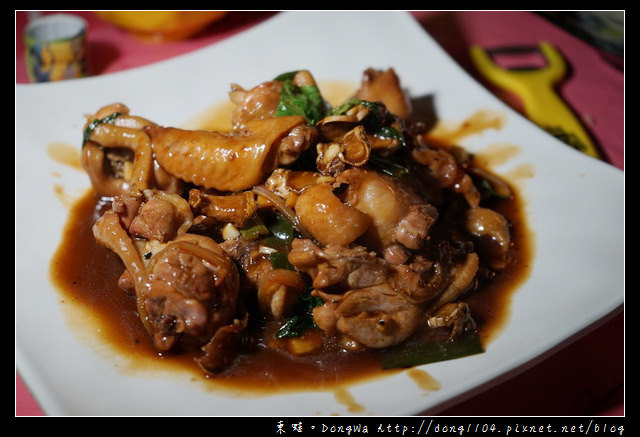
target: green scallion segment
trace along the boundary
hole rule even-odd
[[[101,119],[96,119],[91,122],[85,129],[83,133],[83,140],[82,145],[84,146],[89,140],[93,131],[98,125],[107,123],[108,124],[113,124],[116,118],[123,114],[119,112],[115,112],[108,115]]]
[[[239,230],[242,236],[247,240],[251,241],[256,239],[263,235],[269,235],[269,230],[260,217],[256,214],[250,219],[245,227]]]
[[[477,354],[484,352],[484,348],[477,334],[466,334],[454,340],[418,342],[409,342],[390,348],[381,351],[380,356],[381,365],[382,369],[403,368],[426,364],[454,359]]]

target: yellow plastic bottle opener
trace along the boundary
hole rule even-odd
[[[476,68],[489,82],[498,87],[515,94],[521,99],[525,114],[535,123],[570,145],[595,158],[600,158],[600,154],[590,137],[573,112],[555,92],[556,85],[566,76],[566,64],[561,54],[549,42],[540,42],[538,46],[540,53],[544,56],[546,63],[545,67],[520,69],[504,68],[493,61],[492,54],[514,50],[513,48],[489,50],[476,46],[470,47],[470,56]]]

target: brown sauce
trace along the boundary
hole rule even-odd
[[[427,372],[423,370],[415,368],[407,370],[407,375],[416,383],[418,387],[426,392],[437,391],[441,388],[441,384]]]
[[[51,263],[52,279],[64,297],[64,301],[76,303],[79,310],[91,314],[91,322],[99,327],[99,341],[112,346],[119,353],[129,358],[135,368],[141,369],[150,364],[150,357],[165,366],[177,366],[190,371],[198,378],[205,378],[190,356],[160,356],[154,351],[136,312],[133,298],[118,287],[117,280],[124,267],[116,255],[96,243],[90,228],[103,207],[89,191],[72,208],[62,242]],[[264,347],[258,347],[253,353],[240,356],[233,365],[212,380],[217,386],[258,393],[266,393],[288,389],[324,389],[381,375],[379,364],[374,353],[367,352],[352,354],[334,352],[318,363],[315,357],[295,357]],[[530,252],[526,231],[518,206],[501,210],[513,223],[513,235],[517,249],[515,263],[496,277],[494,281],[469,295],[466,300],[470,305],[484,343],[488,345],[499,332],[508,319],[510,298],[527,271]],[[86,326],[77,326],[73,329],[91,329]]]
[[[148,365],[150,357],[156,358],[158,362],[165,366],[182,368],[192,372],[198,378],[205,377],[190,355],[157,355],[137,315],[133,298],[118,287],[117,281],[124,268],[122,263],[115,254],[96,243],[91,230],[92,225],[104,207],[90,191],[73,205],[61,243],[51,263],[51,277],[58,290],[62,293],[64,302],[75,303],[73,311],[81,311],[91,314],[90,322],[100,327],[98,341],[112,346],[116,352],[130,358],[129,368],[141,369]],[[379,368],[375,355],[370,353],[348,354],[334,352],[332,356],[325,356],[321,364],[317,363],[314,357],[292,357],[285,353],[259,346],[251,353],[241,355],[228,369],[215,377],[216,386],[258,393],[266,393],[288,389],[323,389],[361,379],[375,374]],[[86,326],[73,326],[74,329],[93,329]]]
[[[108,205],[102,203],[89,191],[72,205],[61,243],[51,263],[51,278],[66,304],[71,304],[70,314],[82,314],[81,321],[71,327],[79,332],[89,330],[99,334],[91,341],[110,346],[112,353],[128,358],[128,367],[143,370],[157,368],[187,371],[195,379],[213,383],[212,388],[227,388],[256,394],[301,389],[334,390],[337,401],[347,405],[355,413],[362,408],[352,400],[343,385],[397,372],[393,371],[382,372],[375,352],[348,353],[333,351],[318,361],[317,355],[297,357],[262,346],[238,357],[227,370],[212,378],[206,378],[190,355],[159,355],[153,348],[136,312],[134,298],[118,288],[117,281],[123,270],[123,265],[116,255],[96,243],[91,228],[95,220]],[[516,187],[511,187],[515,197],[494,207],[512,223],[512,238],[515,246],[513,263],[490,282],[466,297],[479,328],[479,332],[486,347],[490,347],[491,340],[497,336],[508,320],[511,297],[528,274],[533,250],[525,219],[525,205]],[[419,387],[427,391],[439,390],[440,386],[428,373],[412,369],[408,374]],[[507,153],[513,156],[514,148],[489,149],[477,159],[484,164],[494,163]],[[464,124],[464,132],[478,132],[478,128],[472,124]],[[454,130],[456,141],[461,134],[459,130]],[[205,118],[201,118],[197,123],[202,125]]]
[[[511,236],[514,243],[512,265],[498,272],[492,280],[466,296],[464,300],[470,305],[474,319],[480,325],[479,333],[486,346],[497,336],[508,321],[511,298],[530,271],[533,249],[529,231],[526,226],[524,205],[517,197],[513,200],[496,206],[494,208],[508,218],[511,224]]]

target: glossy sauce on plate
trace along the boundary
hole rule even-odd
[[[51,264],[52,278],[66,303],[74,303],[91,316],[90,320],[100,327],[100,341],[111,345],[116,351],[139,363],[134,367],[144,367],[152,356],[161,365],[178,366],[193,371],[195,377],[205,378],[190,356],[159,355],[153,348],[136,312],[134,299],[118,287],[117,280],[123,270],[122,263],[115,254],[95,242],[90,228],[107,204],[100,202],[90,191],[73,205],[61,244]],[[256,346],[253,353],[241,355],[232,366],[214,378],[216,383],[235,388],[259,392],[274,390],[308,388],[325,388],[333,385],[352,382],[382,374],[376,352],[368,351],[355,354],[343,353],[334,347],[319,360],[317,355],[294,357],[283,351],[265,347],[268,336],[277,326],[262,325],[253,335]],[[506,203],[500,210],[511,220],[513,237],[517,248],[513,265],[501,273],[490,283],[466,296],[484,344],[488,346],[492,338],[498,334],[508,318],[510,298],[528,270],[530,249],[524,222],[520,216],[521,208],[517,199]],[[74,329],[92,329],[88,327],[75,326]]]
[[[90,190],[73,204],[60,246],[51,263],[51,276],[71,314],[80,310],[85,316],[82,323],[71,324],[73,330],[98,332],[98,341],[112,347],[115,353],[127,357],[135,369],[156,368],[178,368],[192,372],[194,378],[206,379],[190,354],[159,354],[154,350],[138,316],[133,298],[118,287],[117,282],[124,266],[115,254],[95,242],[91,226],[110,204],[96,198]],[[381,370],[377,353],[373,351],[345,353],[337,346],[328,341],[322,352],[303,356],[292,356],[272,338],[278,324],[258,323],[252,331],[250,353],[243,353],[224,371],[214,377],[208,378],[218,386],[258,393],[266,393],[288,389],[325,389],[395,372]],[[512,264],[489,282],[465,296],[465,301],[470,305],[483,345],[490,348],[491,339],[498,335],[508,319],[510,298],[528,274],[532,252],[531,242],[524,215],[524,201],[516,188],[511,186],[512,198],[491,206],[507,217],[511,224],[512,239],[514,246]],[[518,150],[515,146],[489,148],[475,161],[488,165],[508,159]],[[222,120],[227,120],[228,107],[217,106],[208,113],[191,122],[207,128],[222,129],[225,123],[211,114],[223,114]],[[468,134],[495,126],[480,117],[472,117],[461,125]],[[411,373],[411,377],[420,386],[428,385],[432,391],[438,389],[438,383],[426,374]],[[439,134],[438,142],[456,142],[461,138],[460,128]],[[76,166],[65,148],[58,145],[54,159],[69,160],[70,166]]]

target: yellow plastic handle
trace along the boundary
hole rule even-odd
[[[590,137],[572,111],[555,92],[556,85],[564,78],[566,71],[566,65],[560,53],[550,44],[546,42],[541,42],[538,47],[548,63],[543,68],[527,70],[509,70],[501,67],[495,63],[488,52],[479,46],[471,46],[470,51],[470,56],[476,67],[482,75],[494,85],[517,95],[522,101],[525,113],[533,122],[546,129],[560,129],[565,133],[574,135],[582,146],[581,150],[591,156],[599,158],[599,154]]]

